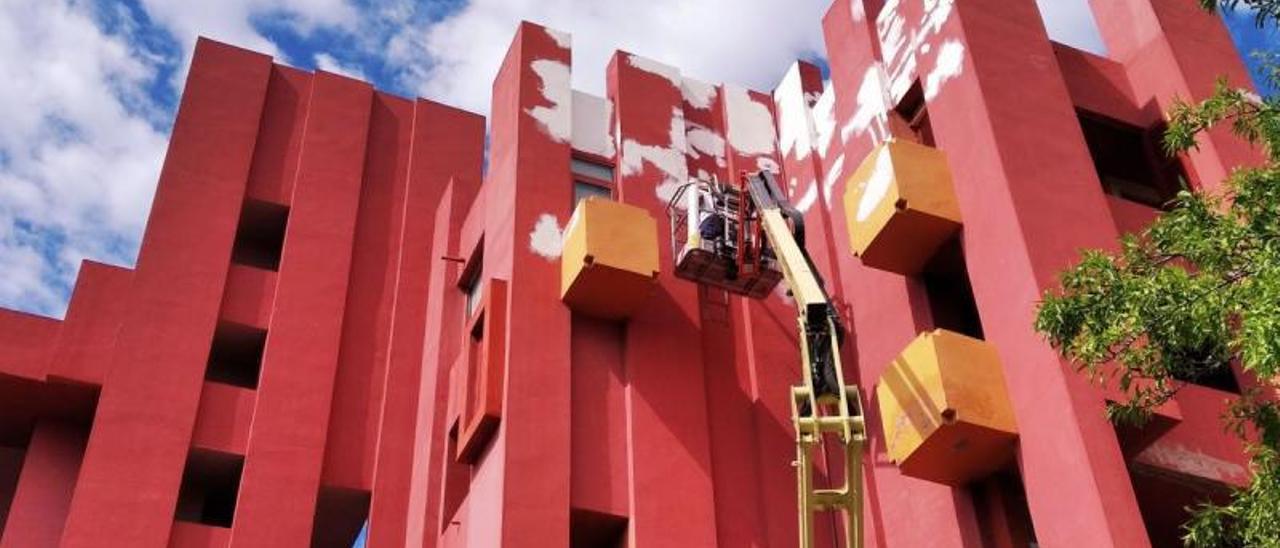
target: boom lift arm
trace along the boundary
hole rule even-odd
[[[800,548],[813,548],[815,517],[818,512],[841,512],[846,548],[862,547],[861,473],[865,426],[858,389],[844,383],[839,351],[843,336],[843,326],[804,247],[804,217],[790,206],[768,170],[745,176],[737,189],[714,181],[694,181],[680,188],[667,211],[672,214],[673,242],[677,248],[677,276],[751,297],[764,298],[777,280],[777,274],[769,275],[775,265],[796,303],[803,376],[801,384],[791,387],[791,407],[797,447],[796,466]],[[815,453],[830,455],[829,449],[838,449],[843,467],[828,466],[828,483],[841,482],[838,487],[816,488],[813,474]],[[688,232],[681,250],[681,230]]]
[[[785,282],[797,305],[804,383],[792,388],[792,414],[797,446],[797,488],[800,517],[800,547],[809,548],[813,545],[814,513],[822,511],[842,511],[846,547],[862,546],[861,470],[862,451],[865,441],[865,426],[857,387],[845,385],[839,351],[843,336],[843,326],[804,247],[804,223],[802,215],[788,205],[768,170],[748,177],[746,186],[764,232],[783,273]],[[843,485],[836,488],[819,489],[814,487],[813,460],[815,451],[826,452],[828,447],[826,434],[833,434],[843,456]],[[827,470],[832,481],[840,478],[834,470]]]

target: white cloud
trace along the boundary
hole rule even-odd
[[[0,274],[0,304],[52,315],[62,314],[65,288],[71,285],[81,258],[89,257],[119,263],[131,263],[139,234],[145,221],[166,141],[164,134],[146,120],[155,115],[142,89],[157,73],[156,56],[133,45],[128,34],[104,32],[96,15],[83,5],[39,0],[0,1],[0,62],[8,82],[0,87],[5,122],[0,125]]]
[[[360,80],[368,81],[368,78],[360,68],[341,63],[331,55],[327,53],[318,53],[314,55],[315,65],[318,69]]]
[[[488,112],[491,84],[519,21],[525,19],[573,34],[573,86],[601,96],[605,88],[605,69],[612,53],[619,48],[679,69],[681,74],[712,82],[730,82],[770,91],[796,57],[824,52],[820,20],[831,0],[798,0],[790,2],[759,0],[745,3],[741,0],[653,0],[642,2],[623,0],[474,0],[461,11],[430,26],[407,26],[391,40],[387,50],[400,69],[404,84],[420,94],[479,112]]]

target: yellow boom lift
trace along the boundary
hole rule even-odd
[[[695,179],[679,188],[668,205],[677,276],[756,299],[766,298],[782,279],[797,307],[802,381],[789,390],[795,435],[800,547],[813,547],[815,513],[836,511],[842,515],[844,547],[862,547],[861,466],[866,431],[858,388],[845,384],[839,350],[845,329],[804,246],[804,223],[802,214],[791,207],[768,170],[744,175],[737,185]],[[841,454],[842,471],[830,462],[827,486],[815,486],[814,455],[828,456],[833,448]]]

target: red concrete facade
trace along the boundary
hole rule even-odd
[[[787,391],[800,377],[793,307],[782,291],[761,301],[734,297],[672,277],[665,202],[689,177],[730,179],[745,170],[773,169],[809,222],[808,247],[850,329],[842,356],[869,409],[864,502],[867,546],[1104,546],[1165,546],[1176,538],[1181,506],[1248,480],[1241,448],[1216,421],[1231,392],[1189,385],[1145,431],[1116,430],[1102,415],[1110,390],[1088,384],[1031,330],[1035,302],[1083,247],[1106,247],[1151,219],[1156,210],[1118,195],[1092,141],[1088,119],[1150,135],[1173,97],[1204,97],[1220,74],[1244,87],[1247,73],[1221,22],[1186,0],[1095,0],[1094,11],[1110,54],[1106,58],[1050,42],[1033,0],[836,0],[823,22],[831,79],[798,62],[771,94],[699,81],[657,61],[618,51],[608,66],[605,98],[570,89],[571,37],[527,22],[520,26],[494,83],[486,162],[484,118],[427,100],[398,98],[342,76],[283,67],[264,56],[206,40],[198,42],[136,268],[84,264],[64,321],[0,310],[0,547],[348,546],[367,522],[369,546],[795,546],[797,536],[793,437]],[[882,371],[917,333],[945,324],[935,300],[972,298],[982,337],[998,349],[1019,432],[1016,456],[1000,477],[956,488],[906,476],[887,458],[873,394]],[[893,118],[914,96],[926,113],[928,141],[947,154],[964,223],[959,258],[969,287],[939,297],[924,278],[871,269],[850,253],[843,199],[847,179],[874,147],[895,135]],[[560,302],[560,245],[580,183],[589,181],[658,219],[662,274],[644,307],[622,323],[579,314]],[[1173,166],[1195,185],[1210,187],[1257,153],[1222,132]],[[819,546],[834,546],[844,532],[820,520]]]

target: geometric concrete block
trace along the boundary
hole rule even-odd
[[[888,454],[905,475],[955,486],[983,477],[999,469],[1012,458],[1018,435],[1013,413],[1007,394],[1000,361],[994,348],[990,343],[941,329],[922,334],[912,341],[883,373],[876,389]]]
[[[580,200],[565,230],[561,259],[562,263],[561,298],[573,310],[590,316],[609,319],[625,319],[637,310],[654,292],[659,271],[659,261],[656,222],[647,210],[601,198],[592,197]]]
[[[961,228],[961,217],[955,198],[950,172],[945,154],[934,148],[907,141],[891,141],[880,145],[872,151],[850,178],[844,197],[847,227],[853,251],[867,266],[906,275],[916,275],[937,249]]]

